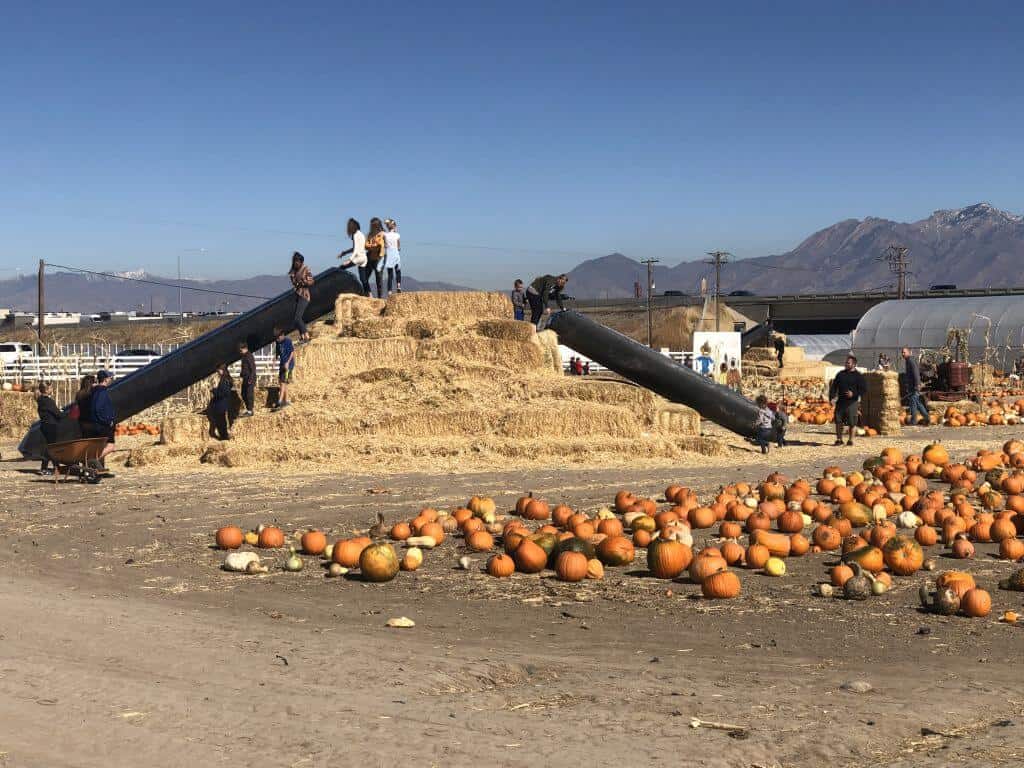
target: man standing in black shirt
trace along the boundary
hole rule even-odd
[[[847,445],[852,447],[855,426],[857,426],[859,402],[866,390],[866,383],[862,374],[856,370],[857,358],[850,354],[846,359],[845,368],[836,375],[830,385],[829,392],[829,400],[835,400],[835,409],[836,447],[843,444],[842,436],[843,424],[847,425],[849,429]]]
[[[256,379],[256,368],[255,359],[246,342],[241,342],[239,346],[241,369],[240,377],[241,385],[241,396],[245,409],[241,415],[249,417],[253,416],[254,408],[254,399]]]

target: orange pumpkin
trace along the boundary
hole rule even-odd
[[[780,515],[776,521],[777,527],[780,532],[789,533],[797,533],[803,530],[803,516],[801,512],[793,510],[788,510]]]
[[[439,544],[443,542],[445,538],[445,533],[442,525],[436,522],[430,522],[420,528],[420,535],[429,537],[434,540],[435,544]],[[478,518],[474,518],[477,522],[481,522]]]
[[[398,522],[390,529],[390,537],[395,540],[402,541],[408,539],[411,535],[411,528],[409,524],[404,522]]]
[[[475,532],[466,537],[466,544],[469,549],[476,552],[483,552],[488,551],[494,547],[494,540],[491,534],[483,529]]]
[[[633,562],[635,555],[635,548],[633,542],[622,534],[618,536],[610,536],[601,541],[597,546],[597,553],[598,557],[604,565],[615,567],[627,565]]]
[[[300,542],[302,549],[305,553],[312,555],[319,555],[324,552],[327,543],[326,536],[321,532],[317,530],[311,530],[302,535]]]
[[[741,591],[741,581],[735,572],[723,569],[708,575],[701,583],[701,588],[703,596],[708,599],[731,599],[737,597]]]
[[[763,568],[764,565],[772,555],[766,546],[759,544],[751,544],[746,550],[744,558],[747,568],[758,569]]]
[[[795,533],[790,536],[790,554],[794,556],[801,556],[807,553],[810,548],[810,542],[802,533]]]
[[[652,534],[646,530],[640,529],[633,532],[632,541],[635,547],[644,548],[648,547],[652,540]]]
[[[921,546],[932,546],[936,544],[938,540],[938,533],[935,528],[929,525],[920,525],[915,531],[915,539]]]
[[[688,517],[691,527],[697,529],[704,529],[712,527],[716,521],[716,516],[713,510],[707,507],[698,507],[689,511]]]
[[[707,554],[702,550],[691,562],[688,569],[688,574],[691,580],[695,583],[700,583],[710,575],[719,571],[727,568],[727,564],[723,557],[719,554]]]
[[[970,573],[963,571],[946,571],[939,575],[936,581],[938,589],[948,588],[954,591],[958,597],[962,598],[965,593],[969,590],[975,588],[976,584],[974,578]]]
[[[725,542],[721,547],[723,559],[731,566],[743,562],[745,553],[744,548],[736,542],[731,540]]]
[[[332,551],[332,560],[336,563],[348,568],[354,568],[358,566],[361,553],[367,544],[357,539],[349,539],[345,540],[338,540],[335,544]]]
[[[692,549],[676,540],[658,540],[651,542],[647,549],[647,558],[648,568],[654,577],[664,579],[673,579],[680,575],[689,565],[693,557]]]
[[[830,581],[835,586],[841,587],[845,585],[846,581],[853,577],[854,573],[853,569],[849,566],[845,564],[840,564],[830,568]]]
[[[550,518],[550,509],[548,504],[542,500],[538,499],[532,499],[526,506],[523,515],[524,518],[531,520],[544,520]]]
[[[284,544],[284,535],[282,530],[274,526],[269,526],[264,528],[259,534],[258,541],[258,546],[262,548],[281,548]]]
[[[1016,526],[1011,518],[1002,518],[994,521],[991,526],[989,531],[991,540],[1000,543],[1006,539],[1016,538],[1017,532]]]
[[[831,551],[839,549],[842,543],[842,536],[836,529],[828,525],[821,524],[816,527],[812,533],[812,541],[824,551]]]
[[[843,555],[843,562],[859,564],[865,570],[875,573],[879,572],[885,567],[883,551],[875,546],[868,545],[854,550]]]
[[[950,459],[948,452],[940,443],[927,445],[922,454],[923,460],[932,464],[943,467],[949,463]]]
[[[961,610],[969,617],[983,617],[988,615],[991,610],[991,596],[986,590],[978,588],[974,588],[967,591],[961,599]]]
[[[548,558],[547,552],[536,543],[528,539],[524,539],[516,548],[513,555],[516,563],[517,570],[524,573],[539,573],[545,568]]]
[[[572,551],[563,551],[558,556],[555,562],[555,572],[559,580],[570,582],[578,582],[587,577],[588,569],[588,559],[583,553]]]
[[[1014,538],[1006,538],[999,542],[999,556],[1003,559],[1013,560],[1015,561],[1024,558],[1024,541]]]
[[[923,564],[924,555],[920,545],[915,539],[904,535],[894,535],[883,546],[884,561],[886,566],[896,575],[907,576],[919,570]]]
[[[486,567],[487,573],[493,577],[504,578],[511,576],[516,567],[515,561],[506,554],[496,554],[488,559]]]
[[[236,526],[226,526],[220,528],[216,531],[215,538],[217,547],[221,549],[236,549],[240,547],[244,540],[244,535],[241,529]]]

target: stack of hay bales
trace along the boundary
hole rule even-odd
[[[864,426],[877,430],[880,435],[896,435],[901,433],[900,417],[902,409],[899,384],[899,374],[893,371],[873,371],[864,374],[866,382],[866,391],[861,404],[861,415]]]
[[[756,376],[774,378],[779,377],[779,366],[777,354],[774,348],[756,346],[747,349],[743,354],[742,363],[742,368],[744,376]]]
[[[538,464],[621,464],[637,458],[676,460],[689,452],[714,453],[722,447],[700,436],[700,417],[691,409],[668,402],[646,390],[618,382],[563,376],[557,338],[551,330],[538,333],[531,324],[512,320],[512,306],[504,294],[467,292],[414,292],[395,295],[386,302],[346,294],[337,299],[334,326],[315,325],[313,342],[297,348],[297,366],[290,396],[294,405],[275,414],[259,408],[255,417],[234,423],[231,442],[221,444],[208,439],[204,417],[196,415],[167,421],[162,438],[173,456],[188,446],[193,458],[224,466],[257,466],[293,462],[349,468],[380,468],[390,472],[413,469],[496,468]]]

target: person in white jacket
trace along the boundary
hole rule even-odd
[[[401,294],[401,272],[400,237],[395,220],[386,218],[384,237],[386,256],[387,288],[389,295],[394,287]]]
[[[352,239],[353,247],[341,252],[338,257],[342,260],[340,267],[345,268],[353,266],[358,267],[360,281],[365,295],[370,294],[369,277],[366,267],[368,262],[365,236],[361,231],[359,222],[353,218],[349,218],[347,225],[347,234]],[[350,258],[345,259],[346,255]]]

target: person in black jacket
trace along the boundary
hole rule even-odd
[[[908,347],[904,347],[900,352],[905,362],[906,374],[905,378],[908,403],[908,426],[928,426],[930,422],[930,413],[924,401],[922,393],[922,382],[919,364]],[[917,421],[918,414],[922,420]]]
[[[212,391],[212,395],[208,410],[208,414],[210,422],[210,434],[220,440],[230,440],[228,414],[233,388],[233,382],[226,365],[222,363],[217,367],[218,381]]]
[[[565,273],[558,276],[546,275],[538,277],[530,284],[526,291],[526,297],[531,309],[531,323],[537,326],[543,316],[551,312],[548,306],[549,300],[554,300],[561,311],[565,309],[563,301],[564,297],[563,291],[568,281],[568,277]]]
[[[847,425],[849,429],[847,445],[852,446],[853,442],[854,430],[858,422],[858,412],[860,400],[866,391],[866,382],[862,373],[856,370],[857,358],[850,354],[846,359],[845,368],[836,375],[830,385],[829,392],[829,400],[835,400],[835,411],[836,447],[843,444],[842,436],[843,424]]]
[[[253,417],[254,409],[254,399],[256,380],[256,365],[253,353],[249,350],[246,342],[241,342],[239,346],[241,370],[240,376],[241,386],[241,396],[246,410],[239,416]]]
[[[108,386],[111,382],[113,377],[111,373],[101,369],[96,375],[96,382],[92,390],[89,402],[89,412],[87,424],[83,424],[83,436],[91,438],[100,437],[107,437],[107,443],[99,457],[99,464],[103,467],[103,458],[114,450],[116,418],[116,413],[108,391]]]
[[[58,442],[58,426],[64,416],[51,396],[48,384],[42,382],[38,384],[37,410],[41,431],[47,444]],[[44,448],[40,474],[45,475],[52,474],[49,468],[49,459]]]

